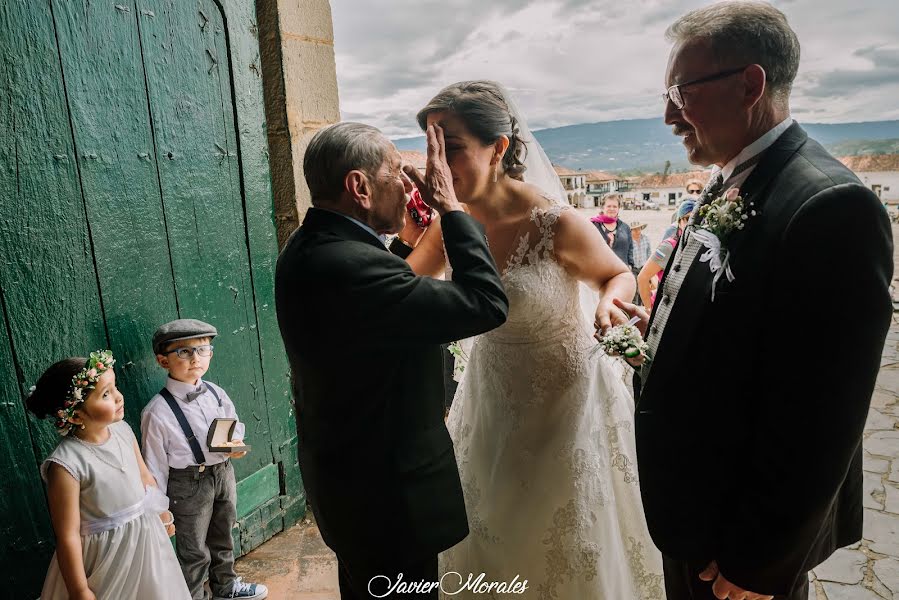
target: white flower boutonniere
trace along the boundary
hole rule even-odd
[[[748,206],[739,193],[739,188],[730,188],[724,194],[699,208],[699,227],[691,234],[708,249],[701,255],[700,261],[709,263],[710,271],[715,274],[712,285],[711,300],[714,301],[717,284],[723,273],[726,277],[731,283],[735,278],[730,266],[730,251],[726,246],[731,235],[736,231],[743,230],[748,220],[757,214],[751,202]]]

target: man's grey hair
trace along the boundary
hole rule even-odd
[[[689,12],[669,27],[665,33],[668,40],[675,43],[684,43],[694,41],[704,41],[709,44],[713,55],[724,65],[735,67],[753,64],[761,65],[766,74],[767,90],[775,100],[782,102],[788,99],[798,68],[800,57],[800,43],[783,13],[766,2],[744,1],[728,1],[718,3]]]
[[[311,193],[313,205],[329,204],[339,197],[344,188],[344,179],[347,173],[353,170],[361,170],[373,178],[384,162],[390,143],[377,128],[364,124],[352,122],[341,122],[324,128],[314,135],[305,153],[303,164],[305,178]]]

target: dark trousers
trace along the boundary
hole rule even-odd
[[[204,468],[201,473],[196,466],[185,469],[170,469],[167,490],[176,529],[176,552],[185,580],[194,600],[209,600],[203,584],[208,579],[213,596],[224,597],[230,595],[235,579],[233,545],[231,529],[236,520],[236,483],[232,465],[228,461]]]
[[[412,593],[397,587],[398,580],[405,584],[438,582],[438,571],[437,554],[430,557],[405,563],[361,559],[347,560],[338,554],[338,578],[341,600],[357,600],[377,598],[418,599],[436,600],[438,596],[438,586],[432,586],[430,591]]]
[[[663,556],[663,568],[667,600],[717,600],[712,590],[712,582],[707,582],[700,580],[698,575],[708,566],[706,560],[701,563],[673,559]],[[808,579],[806,575],[803,583],[788,595],[776,595],[774,600],[808,600],[809,590]]]

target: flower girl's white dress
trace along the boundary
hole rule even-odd
[[[71,436],[65,437],[40,467],[45,480],[50,463],[60,464],[80,483],[80,502],[82,553],[88,586],[99,600],[189,600],[190,596],[175,554],[159,515],[167,506],[167,499],[155,488],[144,490],[134,449],[135,437],[129,425],[123,421],[109,425],[110,438],[102,444],[91,444]],[[64,600],[69,596],[54,553],[41,594],[41,600]]]

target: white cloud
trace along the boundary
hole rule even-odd
[[[342,116],[375,124],[392,137],[419,135],[414,114],[444,85],[464,79],[494,78],[509,88],[532,128],[619,119],[660,116],[662,108],[659,98],[668,50],[663,31],[678,16],[705,3],[688,0],[635,0],[625,3],[609,0],[332,0],[337,66]],[[895,16],[895,0],[783,0],[774,2],[786,14],[802,43],[802,60],[793,95],[793,112],[802,121],[835,122],[899,118],[899,22]]]

